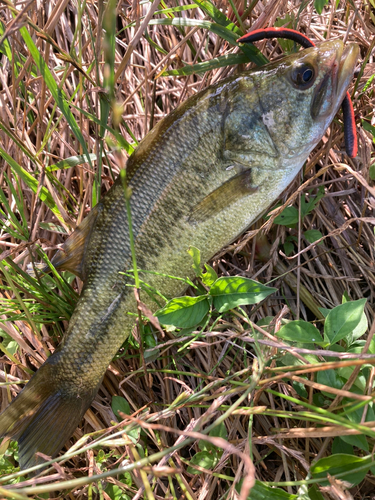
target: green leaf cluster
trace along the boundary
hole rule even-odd
[[[171,325],[177,328],[192,328],[204,322],[213,308],[219,313],[225,313],[236,307],[243,305],[250,305],[259,303],[277,290],[250,279],[242,277],[222,277],[218,278],[216,273],[213,268],[205,264],[206,271],[204,274],[201,268],[200,253],[199,249],[192,247],[188,251],[193,259],[193,268],[197,277],[200,278],[202,283],[205,287],[200,295],[195,297],[188,296],[178,297],[171,300],[162,308],[155,313],[161,323],[165,325]]]
[[[324,348],[335,349],[340,350],[339,342],[342,341],[349,350],[356,347],[359,338],[363,336],[368,327],[368,322],[364,310],[367,298],[354,301],[346,301],[330,310],[324,309],[320,309],[325,317],[323,337],[318,329],[312,324],[303,320],[297,320],[288,322],[282,326],[276,335],[283,340],[300,344],[316,344]]]
[[[294,229],[297,227],[300,216],[301,214],[301,220],[315,209],[318,204],[325,194],[324,188],[320,186],[316,195],[312,196],[310,195],[309,200],[306,199],[306,195],[302,194],[300,202],[300,215],[298,209],[293,206],[286,207],[274,220],[274,224],[282,225]],[[284,253],[288,256],[293,252],[295,244],[297,243],[297,239],[294,235],[290,235],[285,238],[284,247]],[[309,243],[313,243],[318,240],[323,236],[319,230],[313,229],[311,230],[303,231],[303,235]]]
[[[222,456],[223,450],[209,442],[201,439],[198,443],[198,446],[201,451],[197,452],[190,461],[187,470],[190,474],[198,475],[203,472],[193,466],[198,466],[205,469],[212,470],[217,464]],[[224,423],[220,423],[209,432],[209,436],[214,437],[220,437],[227,440],[227,431]]]
[[[120,422],[124,419],[119,412],[129,416],[132,412],[129,403],[123,397],[119,396],[112,396],[112,402],[111,406],[114,413],[119,422]],[[126,434],[133,442],[135,444],[138,442],[140,435],[141,430],[140,427],[137,427],[129,429],[126,427],[124,430],[124,434]]]

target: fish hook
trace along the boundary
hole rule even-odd
[[[258,29],[244,35],[237,40],[237,42],[244,43],[251,43],[265,39],[280,38],[289,39],[299,44],[304,48],[314,47],[315,45],[307,36],[295,30],[287,28],[281,28],[270,27],[272,28]],[[345,146],[348,157],[355,158],[358,152],[357,133],[355,123],[355,119],[353,105],[348,90],[342,104],[344,130]]]

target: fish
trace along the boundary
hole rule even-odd
[[[194,272],[187,256],[188,247],[193,246],[200,248],[202,262],[206,262],[248,228],[292,182],[332,121],[344,98],[353,75],[359,51],[357,44],[343,45],[341,40],[325,42],[268,64],[260,68],[231,76],[190,97],[155,126],[141,142],[126,164],[126,179],[132,193],[130,199],[135,250],[141,281],[170,299],[185,293],[186,281],[171,279],[170,275],[193,279]],[[83,280],[84,285],[61,345],[43,364],[13,401],[0,415],[0,435],[18,440],[20,468],[25,469],[43,461],[37,453],[55,457],[72,434],[95,397],[108,365],[131,332],[137,307],[133,291],[132,263],[127,212],[122,182],[119,177],[108,192],[70,236],[52,260],[56,268],[70,270]],[[141,300],[154,312],[158,307],[150,296],[142,290]]]

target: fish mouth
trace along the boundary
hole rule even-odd
[[[359,54],[359,46],[353,43],[347,45],[344,50],[337,54],[339,63],[337,83],[337,96],[344,98],[347,89],[353,77],[354,72],[358,58]]]
[[[325,120],[333,117],[344,99],[347,89],[352,79],[359,53],[359,47],[355,44],[349,44],[344,48],[342,40],[334,40],[322,43],[319,47],[320,53],[320,61],[323,77],[319,84],[316,86],[310,109],[311,115],[314,120]]]

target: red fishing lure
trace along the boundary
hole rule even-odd
[[[314,47],[315,45],[309,38],[298,31],[286,28],[266,28],[264,29],[255,30],[239,38],[236,42],[247,43],[251,43],[265,39],[280,38],[285,38],[294,41],[303,47],[306,48]],[[358,149],[357,142],[357,137],[354,112],[352,103],[349,92],[347,92],[342,104],[345,144],[347,155],[353,158],[357,156]]]

